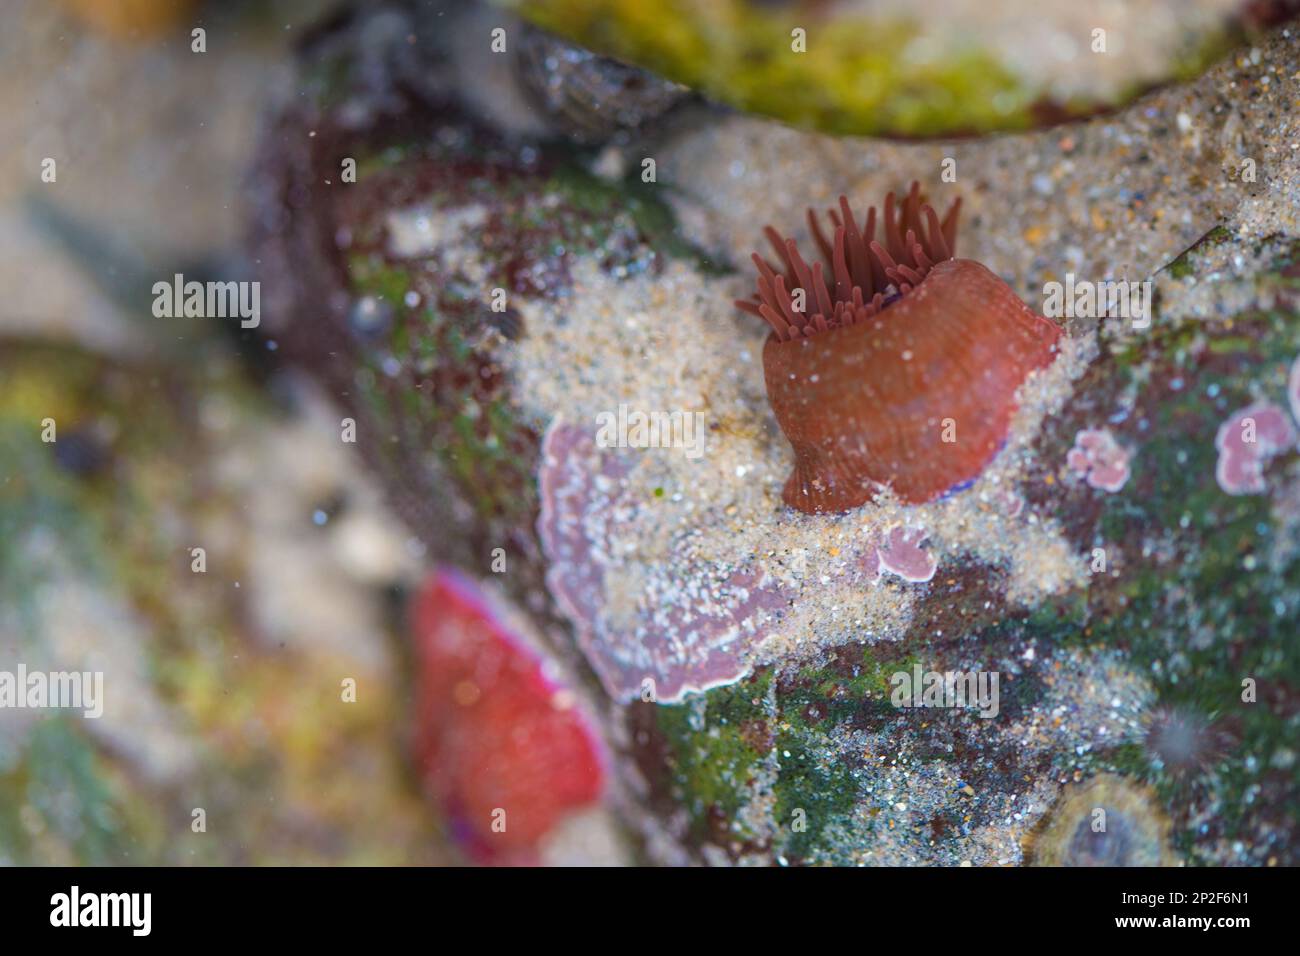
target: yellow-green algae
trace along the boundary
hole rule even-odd
[[[753,8],[752,4],[728,0],[702,5],[676,0],[650,5],[633,0],[523,0],[518,11],[537,24],[602,52],[643,66],[732,105],[800,125],[838,133],[917,135],[1024,128],[1034,124],[1030,109],[1036,97],[997,62],[975,50],[938,62],[910,65],[899,62],[895,51],[920,32],[914,23],[873,21],[837,22],[835,29],[820,33],[805,53],[791,56],[791,32],[797,24],[787,13]]]
[[[1136,80],[1115,97],[1052,99],[1046,84],[1026,80],[973,38],[952,46],[941,56],[910,59],[898,55],[910,42],[926,35],[922,23],[894,17],[870,17],[854,12],[827,15],[736,0],[713,0],[706,4],[672,0],[648,5],[640,0],[498,0],[533,23],[601,53],[642,66],[729,105],[800,126],[838,134],[932,137],[1018,130],[1121,106],[1152,86]],[[1166,66],[1165,81],[1195,76],[1241,39],[1234,29],[1190,38]],[[792,30],[806,30],[806,52],[792,53]]]

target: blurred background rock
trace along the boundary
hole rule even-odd
[[[109,671],[105,717],[86,721],[77,713],[0,712],[0,861],[14,863],[432,863],[451,859],[406,762],[398,593],[420,569],[419,554],[337,442],[337,422],[311,390],[287,376],[256,384],[223,337],[182,324],[163,329],[150,322],[148,287],[160,276],[237,270],[246,214],[241,187],[266,103],[286,83],[288,48],[328,4],[304,3],[69,2],[7,4],[0,42],[0,352],[0,665]],[[33,426],[46,416],[58,420],[57,444],[33,444]],[[339,706],[342,680],[358,681],[357,704]],[[190,548],[206,547],[207,574],[192,573]],[[190,29],[207,29],[207,54],[192,53]],[[57,159],[56,183],[39,179],[44,157]],[[195,810],[202,808],[207,827],[195,833]]]

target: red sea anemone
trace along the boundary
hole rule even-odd
[[[786,504],[809,513],[841,511],[863,504],[880,486],[889,486],[907,503],[928,501],[975,479],[1003,444],[1015,406],[1015,393],[1031,371],[1051,363],[1061,331],[1055,324],[1031,311],[1004,282],[978,262],[954,258],[959,199],[942,219],[921,199],[918,182],[899,204],[891,192],[884,203],[883,242],[876,239],[876,209],[871,207],[861,231],[845,198],[828,215],[835,229],[830,243],[811,209],[808,223],[824,260],[808,265],[792,239],[784,239],[770,226],[764,231],[778,253],[783,271],[755,253],[759,273],[757,297],[736,305],[767,320],[772,329],[763,353],[767,390],[776,418],[794,450],[795,467],[782,493]]]
[[[511,628],[482,589],[457,571],[440,568],[423,588],[414,607],[417,659],[416,757],[428,787],[447,815],[450,831],[473,859],[485,863],[536,863],[543,841],[565,816],[599,801],[606,773],[601,741],[574,692],[558,681],[560,671]]]

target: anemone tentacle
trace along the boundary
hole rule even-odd
[[[807,264],[793,239],[783,237],[770,225],[762,230],[775,251],[779,267],[755,252],[752,257],[759,273],[756,297],[734,302],[740,309],[765,319],[782,342],[864,322],[921,283],[934,266],[955,256],[957,221],[962,200],[956,199],[941,221],[934,208],[922,200],[919,182],[914,182],[900,204],[891,191],[884,202],[882,242],[876,238],[877,209],[869,207],[864,228],[860,230],[846,196],[839,196],[839,210],[827,209],[827,217],[835,229],[830,242],[812,209],[807,210],[809,229],[824,261]]]

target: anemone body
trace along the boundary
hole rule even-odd
[[[772,330],[762,353],[766,384],[774,415],[794,450],[795,465],[782,493],[785,503],[807,513],[842,511],[861,505],[885,485],[908,504],[931,500],[977,478],[1004,443],[1016,405],[1015,395],[1029,373],[1052,362],[1061,329],[1029,309],[1002,280],[976,261],[953,258],[957,204],[942,221],[921,201],[916,183],[896,214],[892,194],[885,203],[885,243],[874,240],[875,210],[869,211],[866,231],[859,231],[843,198],[833,244],[825,240],[810,211],[809,219],[829,266],[807,266],[793,242],[768,233],[786,268],[785,274],[759,256],[758,298],[736,304],[767,319]]]

